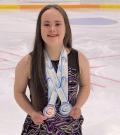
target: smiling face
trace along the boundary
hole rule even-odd
[[[53,8],[49,8],[51,9],[46,10],[43,14],[41,18],[41,34],[42,38],[47,46],[48,47],[59,47],[59,46],[63,45],[63,41],[65,34],[65,24],[64,19],[60,12],[57,10]]]

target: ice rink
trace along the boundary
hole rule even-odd
[[[83,130],[83,135],[120,135],[120,10],[94,10],[66,10],[68,14],[70,20],[73,36],[73,47],[79,50],[85,54],[89,60],[90,64],[91,76],[91,91],[89,99],[83,107],[82,112],[84,117]],[[31,51],[33,46],[35,33],[36,23],[37,16],[39,11],[24,11],[16,10],[10,11],[2,10],[0,13],[0,135],[20,135],[22,128],[23,123],[26,115],[20,108],[16,103],[13,96],[14,76],[15,67],[18,61],[25,55]],[[29,96],[29,92],[27,91],[27,92]]]

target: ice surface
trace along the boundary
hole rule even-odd
[[[118,10],[67,10],[67,11],[71,24],[73,39],[73,47],[79,50],[84,53],[89,60],[90,64],[91,74],[91,93],[89,98],[85,105],[83,106],[82,111],[85,119],[83,125],[83,135],[120,135],[120,11]],[[18,61],[32,49],[34,41],[36,22],[38,11],[0,11],[0,135],[20,135],[22,128],[23,123],[26,115],[15,102],[13,95],[14,75],[15,67]],[[77,24],[73,23],[77,21]]]

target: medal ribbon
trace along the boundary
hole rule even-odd
[[[45,65],[46,69],[46,77],[48,85],[48,99],[49,103],[47,104],[50,104],[55,105],[58,95],[62,103],[64,102],[68,102],[68,62],[67,53],[65,49],[63,48],[60,55],[60,59],[59,60],[57,73],[56,73],[54,68],[51,62],[50,58],[47,53],[46,51],[45,54],[45,61],[46,67]]]

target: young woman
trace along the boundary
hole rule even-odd
[[[82,135],[81,127],[83,122],[83,117],[81,113],[81,109],[88,97],[90,92],[90,83],[89,64],[87,58],[80,52],[72,48],[72,41],[71,30],[68,18],[65,11],[60,6],[56,5],[47,5],[40,11],[37,22],[36,33],[34,47],[33,51],[24,57],[23,57],[21,61],[17,64],[15,73],[14,94],[16,101],[23,110],[28,114],[26,118],[23,126],[22,135],[78,135]],[[30,101],[25,93],[27,85],[29,86],[30,94]]]

